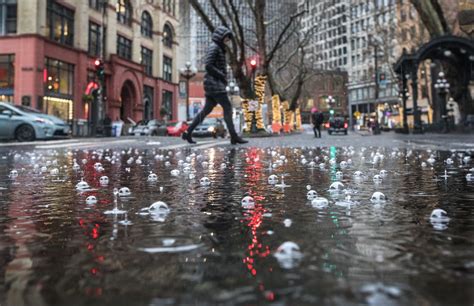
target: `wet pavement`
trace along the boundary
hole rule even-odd
[[[385,145],[375,146],[365,145],[365,136],[334,136],[331,141],[338,145],[317,147],[312,143],[297,146],[296,141],[326,141],[329,137],[316,140],[308,134],[267,139],[252,139],[248,146],[232,147],[221,141],[202,139],[197,146],[189,147],[179,139],[166,138],[68,141],[0,148],[0,305],[7,305],[330,305],[472,305],[474,301],[474,181],[474,160],[468,157],[469,142],[458,150],[435,150],[443,141],[428,144],[385,137]],[[353,147],[348,146],[347,140],[355,141]]]

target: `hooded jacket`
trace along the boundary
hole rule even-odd
[[[225,56],[226,54],[224,40],[226,36],[233,36],[232,32],[227,28],[223,26],[219,26],[214,30],[212,37],[212,41],[205,59],[205,67],[206,73],[204,79],[204,88],[207,95],[211,94],[226,93],[226,87],[227,83],[226,76],[226,60]]]

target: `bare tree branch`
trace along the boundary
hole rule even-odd
[[[291,16],[290,19],[283,29],[280,33],[277,40],[275,44],[268,54],[267,59],[266,59],[268,63],[272,60],[274,56],[276,51],[281,47],[281,45],[283,38],[288,30],[291,26],[294,21],[295,20],[302,15],[308,11],[302,11],[298,13]]]

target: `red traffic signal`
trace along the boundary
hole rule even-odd
[[[100,59],[96,59],[94,62],[94,64],[97,68],[98,67],[102,65],[102,61]]]
[[[251,59],[250,64],[252,68],[256,68],[257,64],[257,60],[255,59]]]

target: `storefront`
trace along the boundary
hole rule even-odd
[[[74,66],[74,65],[58,60],[46,57],[45,60],[44,81],[45,89],[45,95],[42,102],[44,102],[38,108],[42,111],[48,114],[53,115],[62,119],[70,124],[72,124],[74,116],[73,111]]]
[[[8,54],[6,55],[0,55],[0,102],[13,103],[14,87],[15,70],[14,63],[15,59],[15,55]]]

